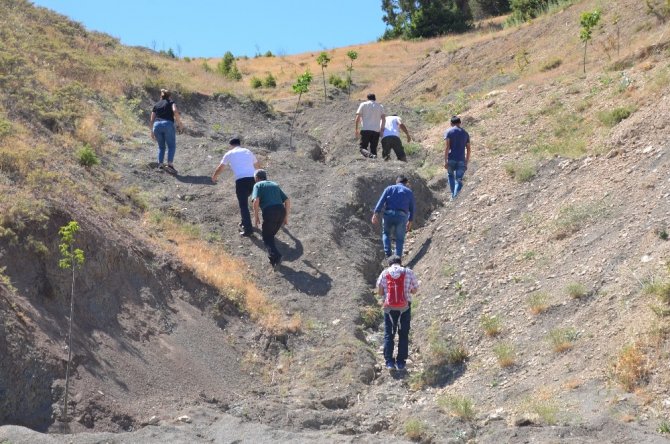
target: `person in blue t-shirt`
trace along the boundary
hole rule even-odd
[[[445,140],[445,162],[444,166],[447,171],[447,177],[451,195],[451,200],[455,199],[462,188],[463,184],[463,179],[470,157],[471,150],[470,137],[468,133],[461,126],[461,119],[457,116],[451,117],[451,128],[445,132],[444,138]]]
[[[396,180],[396,184],[387,187],[382,194],[376,206],[371,220],[372,224],[378,224],[380,215],[383,209],[382,226],[382,241],[384,250],[386,257],[391,256],[391,238],[395,236],[395,254],[402,258],[405,235],[406,231],[410,231],[415,211],[415,202],[412,190],[408,186],[409,180],[403,175],[399,175]]]

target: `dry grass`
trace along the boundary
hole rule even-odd
[[[640,344],[632,344],[624,347],[619,353],[612,367],[612,373],[614,378],[626,391],[630,392],[634,391],[637,387],[645,381],[649,374],[647,359],[641,349]]]
[[[232,302],[244,308],[253,320],[273,334],[295,333],[301,331],[302,321],[300,315],[295,315],[287,319],[278,307],[267,298],[255,285],[249,278],[247,267],[241,260],[232,257],[220,248],[211,246],[182,229],[179,224],[172,220],[166,219],[161,223],[167,235],[174,243],[174,253],[182,261],[202,280],[216,288]]]
[[[543,313],[548,309],[549,305],[549,294],[542,292],[537,292],[530,295],[527,300],[528,305],[530,310],[533,315],[537,315]]]
[[[449,395],[445,394],[437,397],[437,404],[444,410],[451,415],[464,421],[471,421],[475,419],[476,413],[473,403],[471,399],[460,395]]]
[[[495,355],[499,365],[503,368],[508,368],[513,366],[516,362],[516,352],[514,347],[512,344],[505,342],[496,344],[493,348],[493,351]]]

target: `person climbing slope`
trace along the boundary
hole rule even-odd
[[[404,371],[409,353],[409,335],[411,320],[411,296],[419,289],[419,284],[415,274],[410,268],[402,266],[402,260],[398,255],[393,255],[388,258],[388,267],[382,272],[377,280],[378,293],[382,298],[381,302],[384,313],[384,351],[385,367],[390,370],[396,369]],[[397,332],[398,336],[398,345],[397,354],[394,358],[394,339]]]

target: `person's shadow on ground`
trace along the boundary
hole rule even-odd
[[[180,175],[178,174],[174,176],[179,182],[191,184],[206,185],[215,185],[212,181],[210,176],[202,175]]]
[[[300,271],[290,268],[282,263],[277,269],[285,278],[289,282],[299,291],[312,296],[324,296],[329,292],[332,286],[332,280],[328,274],[324,273],[307,260],[303,260],[303,264],[312,270],[312,272]]]

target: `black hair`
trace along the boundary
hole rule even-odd
[[[374,93],[370,93],[366,95],[368,100],[375,101],[376,99],[376,97]]]
[[[255,170],[254,177],[260,181],[268,180],[267,179],[267,173],[266,171],[262,169]]]
[[[389,266],[394,265],[392,264],[397,264],[401,265],[402,264],[402,260],[400,256],[396,255],[392,255],[387,258],[387,262]]]
[[[232,146],[240,146],[241,142],[239,138],[237,137],[233,137],[235,138],[230,139],[229,144]]]
[[[401,174],[402,175],[398,175],[396,179],[396,183],[401,183],[405,184],[408,182],[408,178],[406,176]]]

